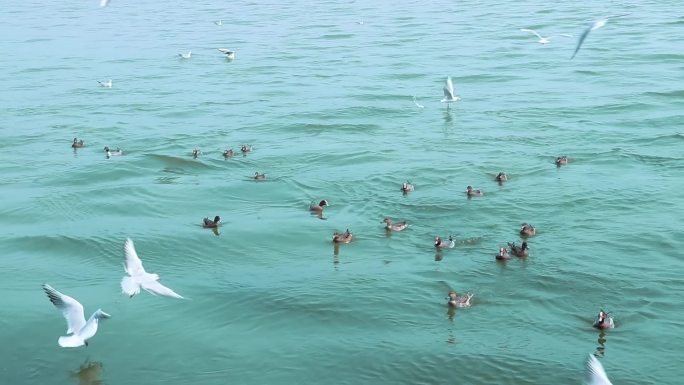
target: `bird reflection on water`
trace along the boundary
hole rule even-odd
[[[91,362],[90,360],[86,360],[83,364],[81,364],[78,370],[71,372],[70,377],[78,381],[78,385],[101,385],[105,383],[100,379],[101,373],[103,369],[103,364],[100,362]]]

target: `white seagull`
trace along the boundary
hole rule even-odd
[[[214,21],[214,24],[218,26],[222,26],[223,25],[222,20],[217,20],[219,21]]]
[[[82,305],[75,299],[59,292],[47,284],[43,284],[43,288],[51,302],[61,311],[67,322],[67,336],[60,336],[57,343],[62,347],[77,347],[85,345],[88,346],[87,340],[91,338],[96,334],[99,320],[101,319],[110,318],[110,315],[99,309],[92,314],[90,318],[86,321],[84,317],[84,310]]]
[[[520,29],[520,31],[527,32],[531,33],[537,36],[539,39],[538,43],[542,44],[546,44],[550,42],[550,38],[552,37],[546,37],[546,38],[542,36],[537,32],[535,30],[529,29]]]
[[[413,101],[415,105],[419,108],[424,108],[424,106],[423,105],[418,103],[417,100],[416,96],[413,96]]]
[[[124,276],[121,282],[122,292],[126,294],[131,298],[140,292],[140,287],[154,295],[159,295],[182,299],[184,298],[167,287],[158,282],[159,278],[158,274],[147,273],[144,269],[141,261],[137,254],[132,240],[129,237],[124,244],[125,263],[124,267],[128,276]]]
[[[186,52],[188,53],[179,53],[179,56],[184,59],[190,59],[192,55],[191,51]]]
[[[447,77],[445,85],[443,89],[444,94],[444,98],[440,101],[442,102],[446,102],[447,104],[447,109],[448,111],[450,107],[450,103],[460,100],[460,97],[454,95],[454,90],[452,81],[450,76],[448,77]]]
[[[107,7],[110,1],[111,0],[101,0],[100,3],[100,7]]]
[[[107,88],[112,88],[112,80],[110,79],[106,81],[97,81],[100,85],[101,86]]]
[[[217,50],[225,55],[226,58],[232,60],[235,58],[235,51],[233,51],[223,48],[218,48]]]
[[[590,353],[586,366],[586,385],[612,385],[602,365],[594,355]]]
[[[615,15],[596,20],[589,25],[582,33],[579,38],[574,52],[571,58],[571,60],[573,59],[579,50],[583,43],[586,38],[591,31],[604,27],[607,23],[609,19],[629,15],[629,13],[624,14]]]

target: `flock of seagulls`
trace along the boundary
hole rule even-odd
[[[59,346],[69,348],[88,346],[88,341],[96,334],[100,320],[112,317],[100,309],[96,310],[86,322],[82,304],[75,299],[58,291],[47,284],[43,284],[43,289],[56,308],[61,311],[67,322],[67,335],[59,337],[58,342]],[[127,275],[122,278],[121,285],[122,292],[131,298],[139,293],[143,289],[154,295],[181,299],[185,298],[159,282],[160,278],[158,274],[146,272],[136,251],[132,239],[127,239],[124,244],[124,254],[125,258],[124,269]]]

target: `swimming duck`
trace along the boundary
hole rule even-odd
[[[234,151],[231,149],[227,149],[223,152],[223,156],[226,158],[233,157],[234,155]]]
[[[475,190],[471,187],[473,186],[467,186],[467,188],[466,193],[468,197],[475,197],[482,196],[484,193],[479,190]]]
[[[197,149],[199,148],[194,148],[192,152],[193,158],[197,158],[200,154],[201,156],[201,150]]]
[[[405,221],[398,223],[393,223],[390,217],[385,217],[382,223],[385,223],[385,229],[391,231],[401,231],[407,228],[409,224]]]
[[[455,245],[455,241],[454,241],[452,236],[450,234],[447,241],[442,240],[439,236],[435,237],[435,239],[434,246],[439,249],[446,248],[453,248]]]
[[[495,256],[497,260],[507,260],[511,258],[511,257],[506,248],[500,248],[499,251],[499,253]]]
[[[508,176],[504,172],[500,172],[496,175],[495,180],[499,182],[501,182],[499,183],[505,182],[508,180]]]
[[[203,227],[206,228],[216,228],[219,226],[221,219],[219,215],[215,216],[214,220],[212,220],[206,217],[203,220]]]
[[[520,231],[520,235],[524,237],[532,236],[536,235],[536,228],[524,222],[521,226]]]
[[[352,240],[353,235],[348,229],[343,233],[339,233],[335,232],[333,235],[333,239],[332,239],[334,243],[350,243]]]
[[[448,305],[452,307],[470,307],[471,305],[470,301],[474,295],[471,293],[467,293],[459,297],[455,291],[449,291],[449,298]]]
[[[329,206],[327,200],[321,200],[317,205],[315,202],[311,202],[310,206],[309,208],[311,212],[316,213],[322,213],[325,206]]]
[[[248,145],[241,145],[241,152],[243,153],[247,153],[252,151],[252,146]]]
[[[74,148],[80,148],[85,147],[84,141],[82,140],[79,141],[77,138],[74,138],[71,147]]]
[[[123,155],[123,150],[122,150],[118,148],[115,150],[113,150],[108,147],[104,147],[104,150],[107,157],[114,156],[118,156]]]
[[[527,257],[529,253],[529,251],[528,246],[526,241],[525,241],[520,245],[522,246],[518,246],[514,243],[508,243],[511,249],[511,254],[512,254],[517,257]]]
[[[260,174],[259,172],[255,172],[254,180],[262,180],[266,179],[266,177],[264,173]]]
[[[601,309],[593,326],[594,327],[598,329],[610,329],[614,328],[614,322],[612,317]]]
[[[407,181],[403,183],[401,189],[404,193],[406,193],[414,191],[414,185],[409,182],[411,181]]]
[[[559,167],[563,165],[566,165],[569,161],[567,157],[568,156],[560,156],[555,160],[555,164]]]

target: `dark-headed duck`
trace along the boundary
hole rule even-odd
[[[266,179],[266,177],[264,173],[255,172],[254,180],[262,180]]]
[[[497,182],[502,183],[507,181],[508,180],[508,176],[504,172],[500,172],[496,175],[495,179]]]
[[[568,156],[559,156],[555,161],[555,163],[557,167],[568,164],[569,160],[567,157]]]
[[[609,329],[614,328],[614,323],[613,318],[609,316],[609,314],[605,312],[601,309],[593,326],[598,329]]]
[[[234,151],[231,149],[227,149],[223,152],[223,156],[226,158],[233,157],[234,155]]]
[[[524,222],[521,226],[520,231],[520,235],[524,237],[532,236],[536,235],[536,228]]]
[[[397,223],[393,223],[390,217],[385,217],[382,223],[385,223],[385,229],[391,231],[401,231],[407,228],[409,224],[405,221]]]
[[[332,239],[334,243],[351,243],[353,236],[348,229],[343,233],[339,233],[335,232]]]
[[[452,307],[470,307],[471,305],[470,301],[474,295],[471,293],[467,293],[459,297],[455,291],[449,291],[448,305]]]
[[[200,154],[201,156],[201,150],[197,148],[194,148],[192,152],[193,158],[197,158]]]
[[[79,141],[77,138],[74,138],[71,147],[74,148],[80,148],[85,147],[84,141],[82,140]]]
[[[311,202],[311,203],[309,208],[312,213],[322,213],[324,209],[324,207],[329,206],[327,200],[321,200],[317,205],[315,202]]]
[[[404,193],[406,193],[414,191],[414,185],[409,182],[411,181],[407,181],[403,183],[401,189]]]
[[[248,145],[241,145],[241,152],[243,153],[247,153],[252,151],[252,146]]]
[[[500,248],[499,251],[500,252],[496,254],[495,258],[498,260],[507,260],[511,258],[511,257],[506,248]]]
[[[446,241],[440,238],[439,236],[435,237],[435,240],[434,244],[435,248],[439,249],[446,248],[453,248],[455,245],[455,241],[454,241],[452,236],[450,235]]]
[[[104,147],[104,150],[107,157],[114,156],[119,156],[123,155],[123,150],[122,150],[118,148],[115,150],[111,149],[108,147]]]
[[[206,217],[203,220],[203,227],[206,228],[216,228],[218,227],[221,220],[220,216],[216,215],[218,216],[215,216],[214,220],[212,220]]]
[[[522,246],[518,246],[514,243],[508,243],[511,249],[511,254],[512,254],[517,257],[528,257],[529,251],[528,246],[526,241],[525,241],[520,245]]]
[[[484,194],[482,191],[473,189],[472,186],[467,186],[467,188],[466,193],[468,197],[476,197],[484,195]]]

